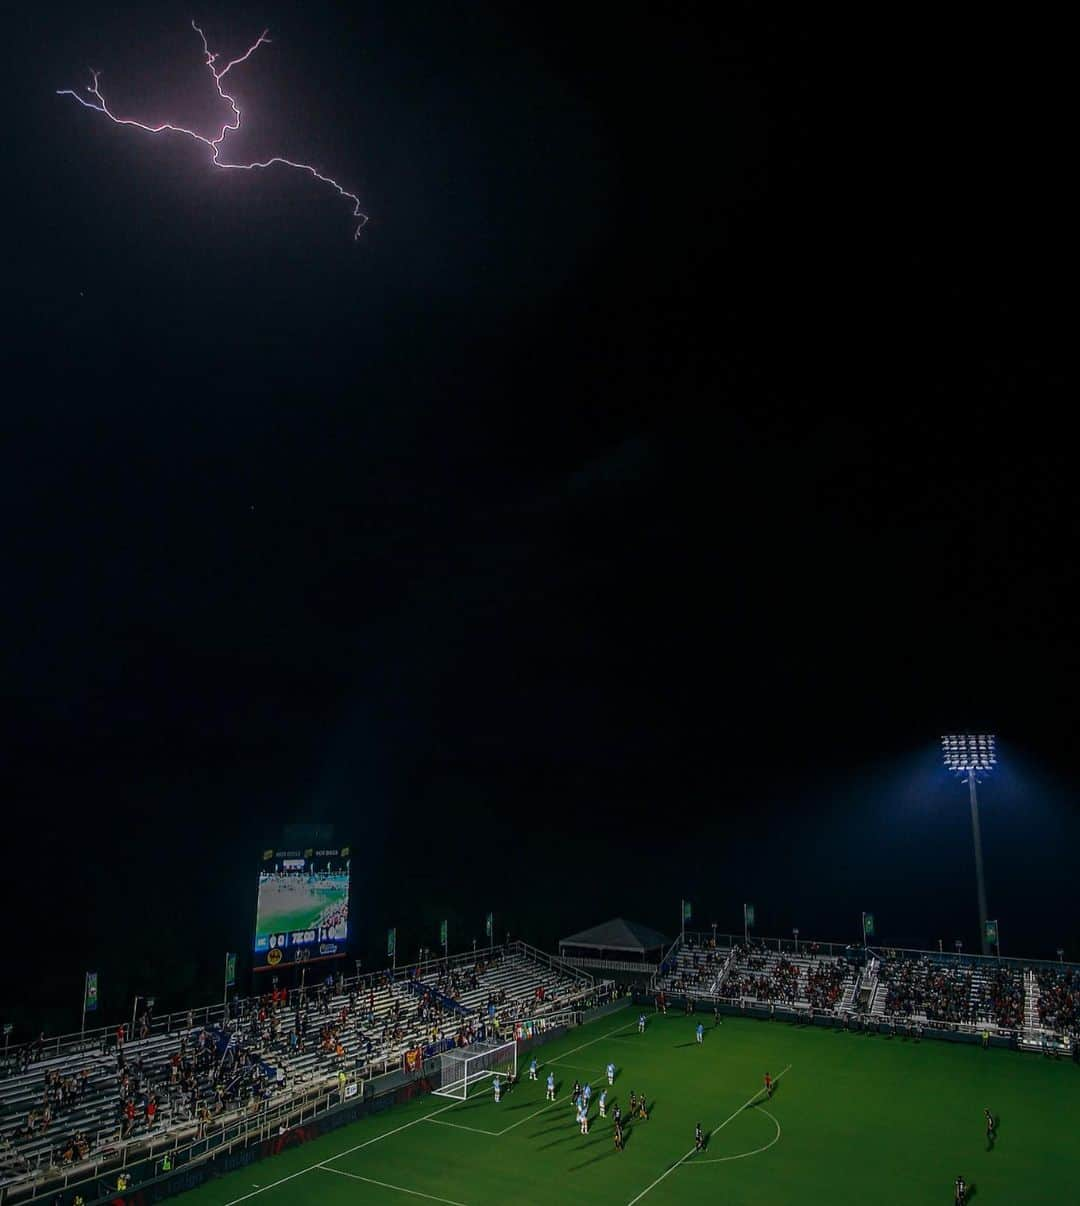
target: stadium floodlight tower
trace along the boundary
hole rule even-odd
[[[982,776],[990,772],[996,764],[996,742],[993,734],[961,734],[942,736],[943,757],[946,767],[967,780],[969,791],[976,869],[981,948],[984,955],[991,953],[987,930],[987,910],[981,837],[976,786]]]

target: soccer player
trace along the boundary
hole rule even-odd
[[[644,1033],[646,1024],[646,1017],[644,1013],[640,1013],[638,1021],[638,1027],[639,1033]]]
[[[701,1152],[704,1148],[704,1133],[700,1122],[697,1122],[695,1129],[695,1150]]]
[[[714,1007],[714,1027],[722,1024],[720,1013],[719,1004],[717,1003]]]
[[[546,1084],[546,1100],[554,1102],[555,1098],[555,1080],[553,1072],[549,1072]]]
[[[581,1085],[579,1081],[575,1079],[572,1091],[572,1096],[575,1100],[581,1093]]]
[[[586,1082],[583,1089],[583,1097],[587,1108],[591,1100],[592,1093],[591,1084],[590,1082]]]
[[[538,1067],[536,1058],[534,1056],[531,1060],[529,1067],[529,1079],[533,1081],[537,1081],[537,1069]]]
[[[493,1082],[494,1099],[496,1103],[499,1103],[501,1099],[502,1089],[502,1084],[500,1078],[496,1075]]]
[[[607,1096],[606,1089],[602,1089],[598,1100],[599,1108],[599,1114],[601,1118],[606,1118],[606,1112]]]
[[[764,1085],[767,1097],[771,1098],[773,1087],[773,1082],[770,1074],[767,1071],[764,1076]]]
[[[622,1117],[621,1109],[617,1103],[615,1104],[613,1112],[613,1118],[616,1129],[621,1131]]]
[[[957,1176],[955,1183],[955,1199],[956,1206],[964,1206],[967,1201],[968,1193],[968,1188],[963,1176]]]
[[[647,1104],[645,1095],[641,1093],[639,1100],[639,1106],[638,1115],[640,1119],[644,1121],[648,1120]]]
[[[623,1133],[621,1123],[622,1122],[616,1121],[614,1129],[614,1142],[615,1150],[619,1151],[623,1151]]]
[[[990,1110],[987,1107],[984,1112],[986,1127],[986,1134],[988,1149],[992,1148],[996,1138],[996,1121]]]
[[[610,1061],[606,1068],[608,1084],[613,1086],[615,1074],[615,1065]]]
[[[637,1109],[637,1098],[635,1093],[632,1089],[629,1096],[629,1114],[632,1119],[635,1114]]]
[[[586,1134],[587,1126],[587,1115],[583,1106],[579,1105],[577,1109],[577,1120],[581,1134]]]
[[[696,1040],[699,1045],[703,1044],[704,1026],[699,1022],[696,1028]]]

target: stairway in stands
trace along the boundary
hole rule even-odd
[[[1040,1027],[1040,1020],[1038,1006],[1040,991],[1038,981],[1033,970],[1027,968],[1024,973],[1024,1022],[1025,1030],[1031,1035]]]

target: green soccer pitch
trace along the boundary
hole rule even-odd
[[[644,1203],[648,1206],[722,1202],[730,1206],[952,1204],[954,1179],[961,1173],[973,1188],[973,1206],[1067,1200],[1080,1179],[1080,1148],[1075,1132],[1080,1110],[1080,1070],[1070,1063],[1007,1051],[730,1017],[715,1029],[710,1014],[657,1016],[649,1008],[644,1036],[637,1033],[637,1010],[630,1007],[536,1049],[541,1067],[538,1082],[528,1080],[528,1055],[519,1064],[519,1084],[496,1106],[489,1088],[474,1100],[456,1103],[430,1094],[214,1181],[184,1198],[194,1206],[377,1203],[439,1202],[457,1206],[505,1206],[509,1203]],[[611,1118],[599,1120],[596,1102],[609,1059],[618,1067],[612,1096],[625,1109],[631,1089],[648,1097],[650,1119],[628,1124],[625,1151],[614,1151]],[[594,1086],[590,1134],[581,1136],[568,1096],[575,1077]],[[999,1119],[997,1140],[988,1151],[983,1114],[985,1106]],[[704,1154],[691,1154],[696,1122],[711,1136]],[[558,1098],[552,1106],[544,1100],[547,1070],[555,1072]],[[759,1093],[766,1070],[778,1081],[771,1101]],[[704,1044],[694,1041],[697,1021],[705,1024]]]

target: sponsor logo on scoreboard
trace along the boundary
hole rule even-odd
[[[269,951],[267,957],[267,963],[272,966],[278,965],[281,962],[283,955],[281,948],[274,948]]]
[[[330,955],[336,953],[338,949],[337,943],[328,943],[324,942],[319,945],[319,953],[322,955]]]

